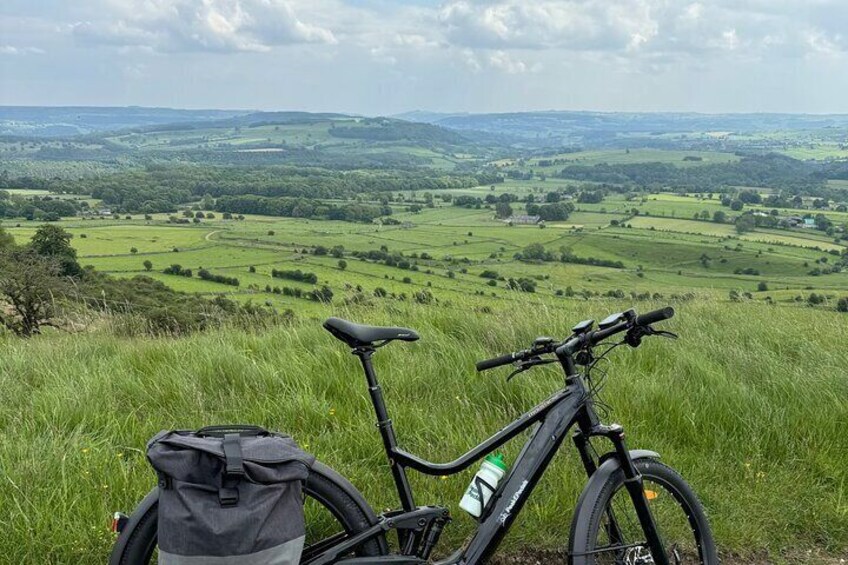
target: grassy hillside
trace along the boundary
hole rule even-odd
[[[132,508],[154,481],[141,450],[146,440],[160,429],[229,422],[250,422],[288,431],[323,460],[351,478],[378,510],[394,504],[391,485],[359,367],[344,346],[319,327],[329,308],[266,333],[252,334],[224,330],[182,339],[121,339],[108,326],[82,335],[50,335],[28,341],[6,338],[0,358],[0,459],[5,489],[0,501],[0,553],[8,563],[102,563],[110,545],[107,523],[111,510]],[[614,356],[604,397],[614,408],[609,420],[625,424],[631,446],[655,449],[690,480],[708,508],[718,542],[725,552],[778,554],[818,548],[838,556],[848,553],[848,443],[843,427],[848,418],[848,326],[844,315],[808,309],[693,301],[680,306],[669,328],[682,334],[678,342],[654,340],[635,351],[622,350]],[[527,300],[513,304],[496,304],[489,314],[462,302],[451,307],[402,305],[349,311],[337,306],[331,313],[369,322],[407,325],[420,331],[424,339],[416,344],[392,344],[375,357],[402,446],[436,461],[452,459],[560,386],[562,376],[547,368],[506,383],[501,372],[476,374],[474,361],[526,346],[536,335],[564,335],[572,323],[589,316],[600,317],[625,303],[563,301],[554,306]],[[575,452],[566,449],[556,460],[506,542],[508,546],[564,547],[571,513],[583,481]],[[472,528],[472,521],[456,507],[471,471],[443,481],[413,475],[418,501],[449,504],[456,519],[443,539],[442,549],[457,545]],[[521,439],[506,452],[513,461]]]

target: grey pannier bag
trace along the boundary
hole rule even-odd
[[[315,458],[301,450],[292,438],[252,426],[221,426],[192,431],[162,431],[149,441],[147,448],[147,457],[159,476],[158,529],[159,565],[295,565],[299,563],[305,536],[302,488]]]

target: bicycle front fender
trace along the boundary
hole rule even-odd
[[[604,486],[612,475],[620,469],[620,463],[615,452],[610,452],[600,457],[601,463],[597,470],[593,473],[578,499],[574,514],[569,546],[576,539],[583,539],[588,535],[589,521],[586,517],[586,513],[592,511],[583,507],[589,503],[595,500]],[[654,451],[646,450],[628,450],[632,460],[643,459],[659,459],[660,455]]]

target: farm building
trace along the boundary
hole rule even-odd
[[[509,224],[518,225],[534,225],[539,223],[541,219],[539,215],[513,215],[507,220]]]

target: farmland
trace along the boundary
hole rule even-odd
[[[606,397],[638,447],[655,448],[694,483],[711,516],[723,554],[794,564],[848,552],[845,442],[838,428],[845,419],[846,315],[839,310],[848,303],[848,181],[837,132],[639,135],[624,131],[613,141],[580,147],[544,146],[529,135],[503,141],[507,134],[341,115],[237,114],[185,124],[136,127],[66,138],[0,138],[2,229],[23,247],[47,226],[69,236],[77,261],[94,283],[70,285],[68,315],[28,341],[3,333],[7,354],[0,362],[1,426],[12,438],[0,445],[0,466],[7,472],[12,496],[0,498],[6,536],[0,548],[13,562],[100,563],[111,541],[100,521],[110,510],[130,508],[152,481],[139,448],[155,430],[227,421],[250,421],[285,430],[352,479],[379,508],[393,504],[364,394],[344,348],[319,328],[326,315],[417,328],[425,339],[412,347],[390,346],[377,360],[405,447],[437,460],[451,459],[556,387],[554,374],[509,383],[472,373],[473,361],[524,347],[538,334],[565,335],[572,323],[634,306],[639,312],[670,304],[680,315],[667,326],[683,337],[615,357]],[[550,480],[506,543],[508,550],[561,548],[581,482],[571,455],[556,459]],[[190,296],[259,310],[258,325],[228,320],[216,324],[151,326],[126,324],[127,313],[148,309],[165,318]],[[105,294],[144,278],[181,292],[164,308],[128,291],[118,302]],[[468,476],[442,482],[414,479],[424,501],[455,505]],[[469,533],[472,521],[459,518],[446,537],[456,545]]]
[[[328,285],[342,296],[359,286],[371,293],[377,286],[399,295],[429,289],[438,300],[450,300],[485,293],[480,302],[512,299],[515,293],[478,276],[484,270],[494,270],[507,279],[530,274],[540,279],[536,293],[547,300],[558,300],[556,293],[570,286],[577,293],[587,290],[603,293],[620,289],[630,292],[691,293],[724,300],[731,289],[750,292],[759,300],[771,295],[757,290],[759,282],[771,283],[769,289],[806,294],[812,289],[830,292],[848,290],[848,273],[810,277],[811,265],[828,256],[827,250],[841,251],[845,247],[804,232],[757,231],[739,236],[731,226],[693,220],[640,216],[627,220],[630,227],[610,226],[610,220],[624,220],[625,214],[580,211],[561,223],[549,223],[544,230],[534,226],[511,226],[493,219],[490,211],[443,206],[414,214],[400,212],[393,217],[407,225],[388,226],[358,225],[346,222],[248,216],[245,220],[204,219],[201,224],[171,225],[163,215],[149,220],[68,220],[59,223],[72,234],[82,264],[121,276],[145,274],[144,260],[154,264],[149,274],[181,290],[205,293],[227,293],[244,300],[252,300],[298,310],[308,303],[266,291],[272,269],[294,268],[317,273],[320,283]],[[557,263],[529,264],[512,257],[533,243],[551,249],[570,248],[576,255],[623,262],[624,269]],[[241,279],[241,286],[234,290],[194,278],[184,279],[160,273],[172,263],[196,269],[205,268]],[[382,248],[420,258],[414,271],[349,258],[351,253]],[[348,267],[340,269],[336,257],[313,254],[316,247],[330,248],[343,245]],[[23,242],[32,234],[34,227],[7,227],[8,231]],[[759,275],[739,275],[735,270],[755,266]],[[706,265],[701,259],[706,253],[711,258]]]

